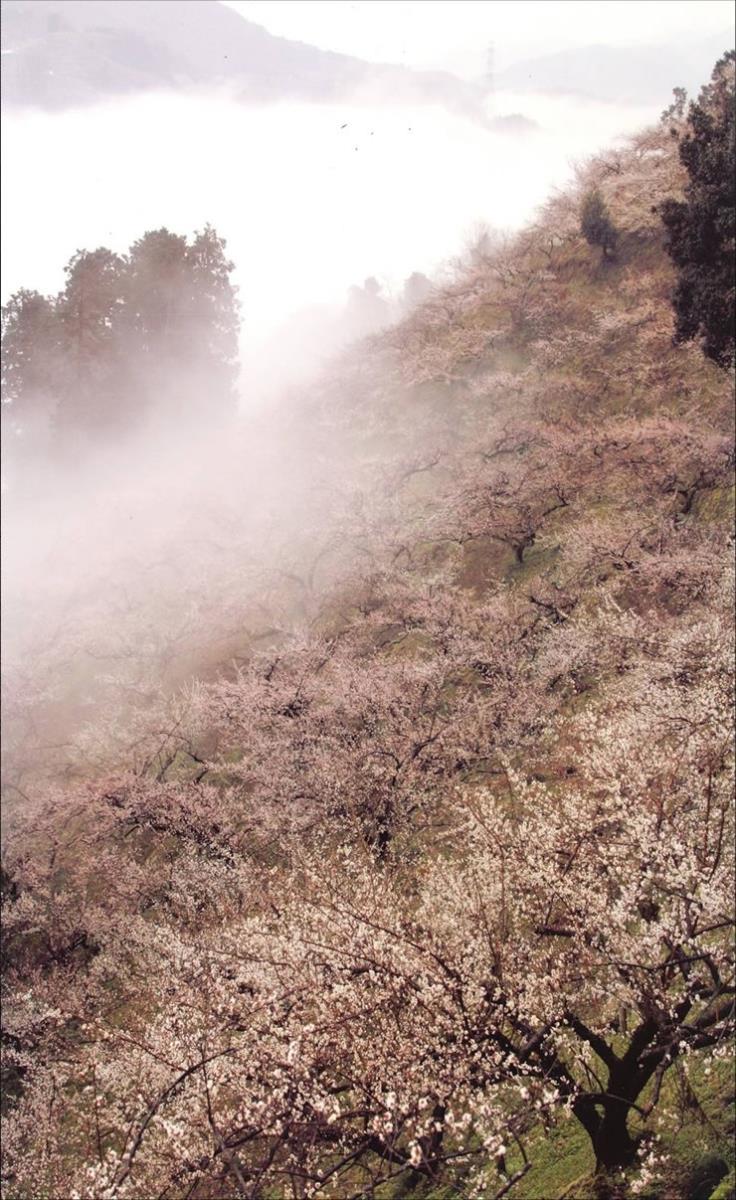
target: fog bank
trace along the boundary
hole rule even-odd
[[[3,216],[3,297],[21,286],[54,293],[63,284],[62,268],[76,249],[104,245],[121,252],[146,230],[164,226],[179,233],[211,223],[228,241],[243,305],[243,348],[245,360],[291,315],[307,306],[341,304],[349,287],[374,274],[390,292],[415,269],[431,273],[459,251],[467,231],[480,221],[497,228],[520,228],[551,189],[568,180],[572,162],[658,115],[647,109],[578,102],[570,99],[498,93],[488,119],[520,113],[536,125],[510,122],[503,133],[431,106],[281,104],[248,108],[221,95],[182,96],[155,94],[60,114],[10,114],[5,117]]]

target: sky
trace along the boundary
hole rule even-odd
[[[444,69],[472,79],[486,71],[488,44],[493,41],[496,70],[528,57],[591,44],[642,45],[668,40],[706,37],[733,28],[733,7],[730,0],[224,0],[230,7],[275,34],[374,61],[393,62],[416,68]]]

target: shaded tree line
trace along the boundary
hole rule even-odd
[[[25,289],[14,292],[2,310],[2,379],[4,416],[12,431],[27,440],[49,435],[59,437],[109,433],[130,427],[149,414],[221,416],[234,406],[239,304],[224,240],[208,225],[189,239],[164,228],[146,233],[122,256],[106,248],[77,251],[65,267],[66,285],[56,297]]]
[[[665,231],[665,246],[677,272],[672,298],[675,319],[674,344],[697,341],[706,357],[727,369],[734,364],[734,329],[736,322],[736,134],[734,85],[736,53],[731,49],[715,64],[710,82],[703,87],[697,100],[687,105],[687,92],[682,88],[674,88],[674,101],[661,116],[678,144],[678,158],[687,175],[682,200],[671,196],[652,209],[659,214]],[[594,186],[583,194],[580,209],[580,231],[590,245],[601,247],[603,260],[614,259],[619,235],[600,189]]]
[[[667,248],[678,272],[673,301],[676,319],[675,340],[679,343],[696,340],[701,343],[705,355],[724,368],[734,363],[734,345],[736,246],[736,166],[734,104],[734,51],[729,51],[715,66],[710,83],[703,88],[697,101],[690,104],[685,128],[679,139],[679,158],[688,175],[683,201],[669,198],[659,209],[666,230]],[[678,88],[675,109],[684,107],[684,92]]]

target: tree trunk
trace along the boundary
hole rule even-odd
[[[629,1133],[627,1125],[629,1106],[625,1101],[608,1100],[604,1114],[593,1141],[596,1158],[596,1168],[598,1172],[625,1167],[631,1163],[636,1153],[636,1143]]]

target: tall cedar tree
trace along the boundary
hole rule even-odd
[[[678,278],[673,300],[676,318],[675,339],[677,343],[699,339],[705,355],[722,367],[730,367],[734,363],[735,272],[735,216],[736,190],[734,184],[736,168],[734,145],[734,52],[730,51],[716,64],[709,84],[702,89],[697,102],[691,103],[685,133],[680,142],[678,154],[689,176],[684,201],[667,200],[659,211],[667,233],[667,249],[678,270]]]
[[[229,278],[235,265],[225,256],[225,243],[209,225],[188,243],[186,238],[161,229],[147,233],[132,246],[128,259],[125,320],[129,369],[134,374],[136,394],[147,397],[148,408],[182,414],[183,410],[212,414],[232,406],[237,352],[238,308],[235,289]]]
[[[91,251],[78,251],[65,268],[66,284],[55,305],[61,326],[64,367],[57,391],[59,399],[55,425],[65,433],[81,430],[96,431],[125,421],[125,404],[122,385],[122,351],[120,335],[120,317],[125,299],[125,260],[105,247]]]
[[[54,300],[23,289],[14,295],[3,309],[2,340],[4,423],[30,431],[40,424],[74,440],[79,436],[132,426],[144,412],[192,413],[210,416],[234,406],[239,301],[229,277],[235,265],[225,256],[225,243],[209,225],[189,241],[164,229],[148,232],[132,246],[127,256],[120,256],[105,248],[76,252],[65,269],[66,286]]]
[[[61,328],[53,300],[32,290],[22,289],[12,295],[2,309],[2,372],[3,424],[17,435],[23,435],[52,415],[61,376]]]

